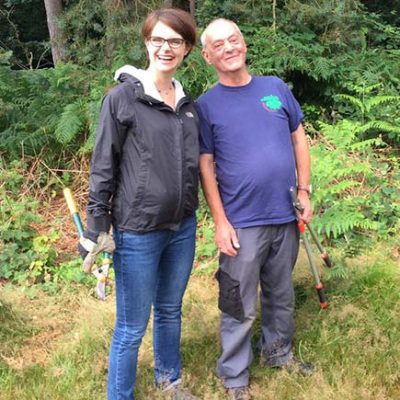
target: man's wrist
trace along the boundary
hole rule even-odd
[[[308,193],[309,194],[313,193],[312,192],[312,185],[310,184],[308,185],[298,185],[297,187],[297,191],[304,191]]]

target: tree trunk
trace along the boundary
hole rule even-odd
[[[58,25],[57,20],[61,16],[63,9],[62,0],[44,0],[47,18],[47,22],[50,39],[53,62],[54,66],[60,61],[65,61],[66,57],[66,52],[62,40],[63,36],[62,31]]]
[[[275,33],[276,31],[276,10],[277,4],[276,0],[272,0],[272,8],[273,20],[272,29]]]
[[[189,0],[189,6],[190,12],[193,18],[195,18],[195,0]]]

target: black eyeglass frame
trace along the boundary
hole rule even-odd
[[[186,41],[182,38],[172,38],[166,39],[161,37],[155,36],[151,36],[149,39],[150,44],[155,47],[160,48],[164,45],[165,42],[167,42],[169,47],[173,49],[177,49],[181,47]],[[159,41],[158,43],[154,41]]]

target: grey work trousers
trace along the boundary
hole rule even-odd
[[[221,254],[220,259],[220,267],[217,273],[217,277],[219,284],[219,307],[221,311],[220,333],[222,352],[217,364],[217,374],[227,388],[247,386],[249,381],[249,374],[248,369],[253,359],[253,352],[251,346],[251,328],[256,316],[259,283],[261,290],[261,301],[262,333],[260,341],[261,355],[270,367],[283,365],[293,357],[292,350],[292,340],[294,332],[294,293],[292,279],[292,272],[298,255],[299,243],[298,225],[295,221],[286,224],[261,226],[246,228],[240,228],[236,230],[240,244],[240,248],[237,256],[233,257]]]

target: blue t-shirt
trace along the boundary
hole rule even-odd
[[[197,103],[200,117],[200,152],[213,154],[216,165],[216,175],[222,200],[227,217],[235,228],[274,224],[283,224],[294,220],[295,216],[289,188],[296,185],[296,170],[291,135],[303,120],[303,114],[298,103],[285,83],[277,77],[254,77],[247,85],[236,87],[225,86],[219,83],[199,98]]]

